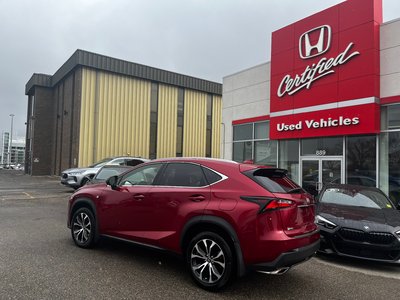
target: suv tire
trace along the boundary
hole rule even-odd
[[[233,255],[230,247],[223,237],[213,232],[203,232],[196,235],[190,242],[187,248],[186,255],[187,265],[191,274],[192,278],[198,285],[204,289],[212,291],[216,291],[227,285],[231,279],[233,274]]]
[[[71,233],[73,240],[78,247],[85,248],[90,248],[94,246],[97,240],[97,234],[96,221],[92,212],[90,209],[84,207],[78,209],[73,215],[71,222]]]

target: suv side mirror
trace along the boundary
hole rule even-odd
[[[118,177],[116,174],[115,176],[113,176],[107,179],[106,181],[107,185],[111,186],[111,187],[114,191],[117,187]]]

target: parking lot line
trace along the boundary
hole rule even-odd
[[[30,198],[30,199],[34,199],[36,197],[34,197],[28,193],[27,192],[23,192],[23,194],[24,194]]]

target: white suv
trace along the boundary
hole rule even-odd
[[[94,177],[97,172],[102,166],[107,165],[120,165],[135,166],[142,163],[150,161],[149,159],[140,158],[136,157],[112,157],[110,158],[106,158],[92,165],[85,168],[75,168],[64,170],[61,174],[61,184],[77,189],[82,186],[86,184],[90,179]]]

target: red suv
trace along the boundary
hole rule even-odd
[[[319,232],[314,220],[314,204],[310,195],[287,177],[286,170],[238,163],[232,161],[202,158],[176,158],[155,160],[141,165],[121,175],[110,177],[106,183],[83,187],[70,197],[69,203],[68,224],[75,244],[85,249],[94,245],[100,236],[106,236],[142,245],[168,250],[184,256],[194,281],[203,288],[210,290],[218,290],[236,276],[243,276],[246,270],[251,269],[270,274],[282,274],[292,266],[311,258],[319,247]]]

